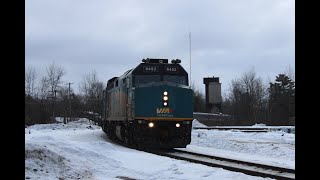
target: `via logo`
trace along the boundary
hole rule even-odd
[[[173,110],[169,108],[158,108],[156,110],[158,115],[159,114],[168,114],[173,112]]]

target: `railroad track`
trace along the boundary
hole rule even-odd
[[[159,155],[177,159],[184,160],[191,162],[202,164],[213,167],[220,167],[232,171],[241,172],[249,175],[263,177],[269,177],[269,178],[289,180],[295,179],[295,170],[286,168],[273,166],[254,163],[231,159],[213,156],[196,153],[175,149],[168,151],[161,151],[147,150],[147,152]]]
[[[212,130],[235,130],[243,132],[268,132],[272,129],[268,128],[253,128],[249,127],[251,128],[235,127],[193,127],[193,129],[197,129]]]

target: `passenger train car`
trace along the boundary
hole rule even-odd
[[[113,140],[122,142],[129,145],[134,145],[139,147],[158,148],[182,148],[187,146],[191,141],[191,132],[193,116],[193,107],[192,102],[193,92],[188,83],[188,74],[180,64],[181,60],[177,59],[168,64],[168,59],[154,59],[148,58],[143,60],[137,67],[129,70],[119,77],[114,77],[108,80],[106,89],[103,94],[103,104],[102,121],[101,125],[104,132]]]

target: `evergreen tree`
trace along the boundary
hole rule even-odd
[[[271,121],[272,121],[274,125],[288,125],[289,123],[289,118],[295,116],[295,82],[292,81],[287,75],[283,74],[279,74],[276,78],[275,83],[270,83],[269,91],[270,95],[269,103],[271,116]]]

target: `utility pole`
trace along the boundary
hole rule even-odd
[[[70,93],[71,89],[70,91],[70,85],[74,83],[69,83],[71,82],[68,83],[69,85],[68,97],[69,101],[69,115],[70,119],[69,119],[71,122],[71,98]]]
[[[190,48],[190,76],[189,80],[190,78],[189,86],[191,86],[191,81],[192,83],[191,78],[191,31],[189,34]]]
[[[54,105],[56,101],[56,92],[57,92],[57,90],[54,90]],[[53,111],[54,112],[54,111]],[[54,114],[53,114],[54,115]],[[54,116],[53,116],[54,117]]]
[[[54,101],[53,103],[54,99],[54,91],[52,86],[52,97],[51,95],[52,103],[52,123],[54,123]]]
[[[54,120],[54,103],[56,96],[56,90],[53,89],[53,86],[51,91],[47,91],[52,93],[50,97],[47,98],[51,98],[52,108],[52,123],[56,122]]]

